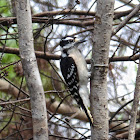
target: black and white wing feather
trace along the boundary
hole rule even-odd
[[[60,65],[62,74],[67,84],[70,91],[74,97],[75,98],[77,97],[75,96],[78,92],[79,89],[78,84],[79,79],[78,76],[77,68],[75,63],[73,59],[74,58],[68,57],[63,57],[65,58],[61,58]]]
[[[88,108],[85,106],[83,101],[79,93],[79,84],[78,86],[79,79],[78,72],[74,59],[71,57],[61,57],[60,65],[62,74],[65,80],[72,95],[76,101],[78,105],[80,105],[85,112],[91,124],[93,124],[93,119],[92,121],[91,114],[89,112]]]

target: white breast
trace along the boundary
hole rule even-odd
[[[80,52],[77,48],[73,48],[68,51],[69,56],[73,58],[76,64],[79,76],[79,83],[80,85],[84,84],[84,85],[88,83],[88,73],[87,66],[86,62],[84,58]]]
[[[79,76],[79,93],[82,99],[84,104],[86,107],[90,107],[89,95],[89,91],[87,87],[88,81],[88,73],[87,66],[86,62],[84,58],[80,52],[77,48],[73,48],[68,51],[69,56],[73,58],[75,61],[77,68]]]

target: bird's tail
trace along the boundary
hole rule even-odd
[[[79,106],[80,104],[81,109],[82,108],[86,115],[92,127],[93,127],[93,118],[88,108],[89,107],[85,105],[83,100],[82,99],[80,95],[74,94],[73,94],[76,101]],[[85,98],[85,100],[86,100],[86,99]]]
[[[91,114],[89,109],[90,105],[89,95],[89,91],[86,84],[81,84],[79,87],[79,94],[81,102],[81,106],[85,113],[91,125],[93,126],[93,118]]]
[[[78,91],[76,86],[76,88],[72,87],[74,88],[70,88],[70,92],[73,94],[71,94],[74,98],[79,106],[82,108],[86,115],[92,127],[93,125],[93,118],[88,108],[90,107],[89,94],[88,88],[86,86],[82,86],[78,88],[80,89]]]
[[[93,118],[88,108],[84,105],[83,101],[81,101],[81,106],[85,113],[89,121],[91,126],[93,127]]]

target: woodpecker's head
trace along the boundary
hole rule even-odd
[[[60,42],[60,46],[64,49],[68,49],[72,47],[77,46],[82,43],[86,41],[84,40],[80,40],[77,38],[72,36],[69,36],[62,38]]]

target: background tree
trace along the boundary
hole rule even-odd
[[[94,23],[99,19],[95,15],[95,11],[97,3],[96,1],[70,1],[72,0],[65,1],[61,0],[57,1],[53,0],[49,1],[39,0],[30,0],[32,16],[34,41],[34,46],[40,73],[45,93],[47,112],[49,132],[49,139],[87,139],[91,137],[90,126],[84,112],[83,112],[77,108],[76,104],[70,96],[66,86],[61,77],[58,60],[60,56],[60,51],[59,42],[61,38],[67,35],[76,35],[81,38],[85,38],[87,40],[85,46],[79,48],[87,60],[89,70],[91,61],[90,60],[92,55],[91,50],[93,46],[93,37]],[[140,45],[139,40],[139,0],[133,0],[129,1],[121,0],[115,0],[112,36],[111,37],[109,55],[109,65],[107,82],[109,117],[109,139],[123,139],[128,138],[128,129],[131,113],[131,109],[134,90],[138,59],[139,59],[139,49]],[[0,139],[30,139],[33,137],[32,132],[32,122],[29,93],[28,92],[26,82],[24,76],[18,48],[18,35],[15,5],[14,0],[1,0],[0,3],[0,51],[1,68],[0,91]],[[139,106],[136,121],[136,138],[139,138]],[[96,53],[96,49],[93,55]]]
[[[29,0],[20,2],[22,1],[17,0],[15,3],[16,7],[17,23],[18,27],[19,45],[19,49],[21,61],[22,64],[25,77],[30,96],[31,110],[32,114],[33,134],[33,139],[36,140],[40,139],[41,140],[48,140],[48,127],[46,111],[46,105],[44,92],[42,83],[38,68],[37,63],[36,57],[35,55],[33,41],[32,22],[30,6],[30,4]]]

